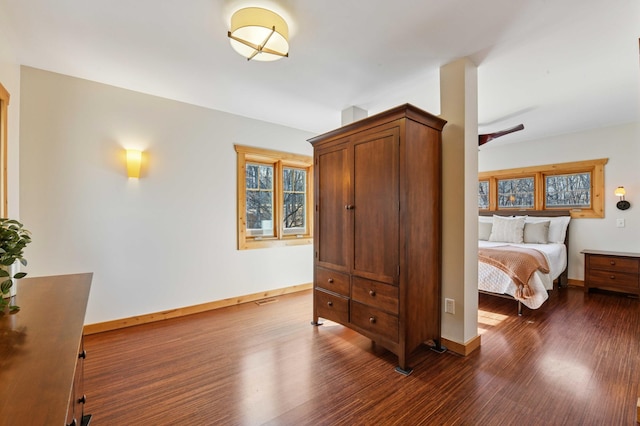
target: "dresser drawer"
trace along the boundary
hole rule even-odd
[[[631,290],[638,291],[640,286],[638,274],[619,273],[621,272],[600,270],[592,269],[588,278],[588,285],[591,287],[608,287],[627,288]]]
[[[640,271],[640,259],[626,258],[610,256],[597,256],[591,255],[589,258],[589,265],[592,270],[601,270],[638,274]]]
[[[361,328],[386,338],[394,342],[398,342],[399,326],[398,317],[352,300],[351,305],[351,323]]]
[[[346,298],[320,290],[314,289],[315,304],[318,316],[326,319],[345,324],[349,323],[349,302]]]
[[[337,293],[346,297],[349,297],[349,275],[345,274],[322,268],[316,267],[314,271],[314,287],[328,290]]]
[[[398,296],[398,287],[391,285],[357,277],[353,277],[352,292],[352,299],[359,302],[396,315],[398,314],[399,305]]]

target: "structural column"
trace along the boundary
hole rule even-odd
[[[444,345],[454,352],[466,355],[480,346],[480,337],[478,333],[478,289],[477,285],[478,263],[477,258],[478,212],[477,202],[478,168],[477,67],[466,57],[440,67],[440,80],[441,117],[448,120],[442,135],[443,141],[443,204],[442,290],[443,294],[442,307],[442,336]],[[453,300],[454,312],[446,312],[446,307],[445,298]]]

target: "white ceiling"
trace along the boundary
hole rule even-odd
[[[480,132],[493,132],[524,122],[525,130],[494,141],[508,143],[617,124],[639,121],[639,68],[640,2],[633,0],[297,0],[0,0],[0,30],[10,40],[16,59],[22,64],[318,133],[339,127],[342,110],[354,105],[374,113],[408,102],[439,115],[439,67],[466,55],[478,66]],[[233,51],[226,36],[232,12],[246,6],[268,7],[285,17],[290,27],[290,57],[274,62],[248,62]]]

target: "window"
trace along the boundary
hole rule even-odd
[[[237,190],[238,218],[238,249],[264,248],[277,246],[309,244],[312,242],[312,226],[311,213],[308,206],[312,205],[312,192],[310,182],[312,175],[312,157],[244,146],[236,145],[238,174]]]
[[[589,208],[591,205],[591,173],[574,173],[576,174],[546,176],[545,186],[546,190],[545,197],[546,195],[545,205],[549,207],[574,208]]]
[[[504,208],[511,209],[516,208],[525,209],[534,207],[534,177],[525,177],[527,178],[501,179],[497,180],[498,192],[498,208]]]
[[[479,184],[478,203],[480,209],[491,210],[507,209],[534,210],[570,209],[572,217],[596,218],[604,216],[603,194],[604,190],[604,166],[609,159],[598,159],[585,161],[485,172],[479,173]]]

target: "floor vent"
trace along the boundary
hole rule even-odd
[[[259,300],[255,302],[257,305],[262,306],[267,304],[274,303],[278,301],[278,299],[274,298],[268,298],[270,299],[265,299]]]

